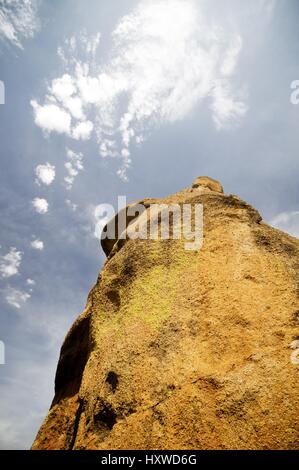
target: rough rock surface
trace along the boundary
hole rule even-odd
[[[74,323],[63,344],[57,371],[53,404],[33,444],[33,449],[299,449],[299,367],[295,352],[290,347],[299,337],[299,240],[266,225],[256,210],[236,196],[224,195],[220,184],[205,177],[196,180],[193,186],[162,200],[145,200],[147,209],[152,203],[202,203],[204,208],[204,243],[199,251],[186,251],[182,240],[117,240],[104,247],[108,258],[89,296],[85,310]]]

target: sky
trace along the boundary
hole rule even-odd
[[[126,196],[128,202],[148,197],[164,197],[190,185],[197,176],[206,175],[220,180],[227,194],[236,194],[257,208],[266,221],[299,238],[299,91],[299,29],[299,4],[297,0],[195,0],[88,0],[53,0],[0,0],[0,128],[1,150],[0,199],[1,220],[0,247],[0,347],[0,401],[0,449],[26,449],[30,447],[53,398],[55,371],[61,345],[69,327],[84,308],[87,296],[105,259],[98,240],[102,222],[100,204],[111,204],[117,209],[118,196]]]

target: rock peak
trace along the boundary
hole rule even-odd
[[[56,374],[55,395],[51,408],[33,444],[33,449],[79,450],[146,449],[245,449],[255,450],[298,449],[299,423],[298,366],[299,358],[298,334],[299,318],[299,240],[267,225],[254,208],[234,195],[225,195],[220,183],[208,177],[198,177],[191,187],[162,199],[147,199],[128,206],[131,211],[123,232],[117,232],[104,248],[108,257],[95,285],[90,292],[85,310],[74,323],[63,344]],[[151,205],[156,203],[169,206],[199,205],[203,208],[203,243],[198,250],[187,250],[182,239],[142,238],[125,237],[142,203],[145,209],[138,218],[148,228],[146,215],[151,212]],[[169,216],[171,233],[178,218]]]
[[[207,188],[215,192],[224,193],[224,191],[222,185],[216,180],[210,177],[206,176],[198,176],[194,181],[192,185],[192,188],[197,189],[195,188],[202,187]]]

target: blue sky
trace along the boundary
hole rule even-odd
[[[0,366],[0,449],[29,448],[52,399],[55,370],[61,344],[69,327],[83,308],[89,292],[105,259],[94,230],[102,222],[97,215],[97,205],[104,203],[116,204],[118,195],[125,195],[128,201],[146,197],[162,197],[186,187],[199,175],[208,175],[221,181],[227,193],[237,194],[255,206],[266,220],[299,237],[298,167],[299,133],[299,107],[290,102],[291,82],[299,79],[298,0],[222,0],[123,0],[84,1],[80,0],[1,0],[0,5],[0,78],[5,87],[5,104],[0,104],[1,167],[0,182],[1,233],[0,242],[0,339],[5,345],[5,364]]]

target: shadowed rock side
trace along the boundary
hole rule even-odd
[[[33,444],[33,449],[299,449],[299,398],[298,391],[299,365],[291,360],[290,344],[299,338],[299,241],[265,224],[256,210],[236,196],[224,195],[221,184],[203,176],[194,182],[193,186],[162,200],[145,199],[146,211],[152,203],[204,203],[204,243],[200,251],[184,250],[184,240],[114,240],[105,250],[108,257],[96,284],[89,295],[86,308],[71,329],[62,348],[56,376],[56,392],[51,408]]]

